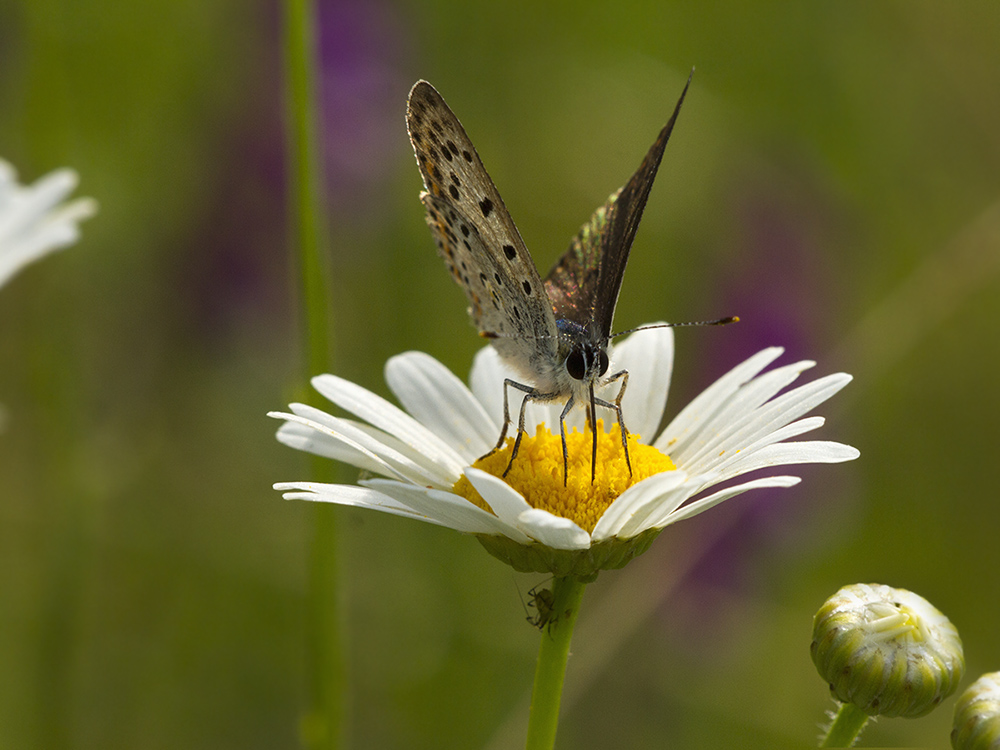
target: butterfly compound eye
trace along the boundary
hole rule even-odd
[[[581,349],[574,349],[569,355],[565,362],[566,369],[569,375],[576,380],[582,380],[585,374],[586,366],[584,355]]]
[[[603,349],[599,353],[599,366],[600,364],[599,372],[602,377],[607,371],[609,367],[609,358],[607,354]]]

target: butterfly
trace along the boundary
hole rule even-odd
[[[523,381],[507,378],[504,383],[504,420],[499,440],[489,455],[503,447],[510,423],[508,393],[510,388],[524,392],[512,454],[503,476],[510,472],[524,433],[525,411],[528,402],[566,402],[559,417],[565,484],[568,470],[565,417],[576,404],[586,405],[593,435],[592,482],[596,471],[597,436],[595,415],[597,406],[615,411],[628,470],[632,471],[621,404],[628,382],[627,370],[611,372],[608,351],[612,321],[631,245],[665,148],[691,81],[690,76],[673,113],[631,179],[604,202],[581,229],[543,281],[495,186],[461,123],[433,86],[421,79],[410,90],[406,116],[407,127],[425,189],[420,196],[440,255],[469,300],[469,313],[478,330]],[[595,396],[595,387],[620,383],[617,395],[611,401]]]

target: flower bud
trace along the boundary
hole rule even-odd
[[[952,747],[956,750],[1000,750],[1000,671],[983,675],[977,680],[961,695],[956,704],[951,737]]]
[[[964,672],[964,660],[961,642],[956,629],[946,617],[923,598],[909,591],[878,584],[855,584],[841,589],[822,606],[815,616],[811,654],[819,673],[829,684],[832,695],[841,702],[853,704],[869,715],[917,717],[927,714],[956,688]]]

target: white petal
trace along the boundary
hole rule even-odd
[[[461,497],[444,491],[414,486],[384,479],[372,479],[361,482],[364,486],[369,487],[389,496],[417,513],[455,530],[466,533],[504,534],[508,536],[517,531],[510,528],[499,519]]]
[[[589,547],[590,535],[573,521],[557,516],[546,511],[532,508],[523,497],[501,479],[478,469],[466,468],[466,476],[497,516],[512,527],[525,535],[525,544],[533,540],[554,548],[563,549],[576,549]]]
[[[433,484],[444,487],[451,487],[460,475],[448,473],[447,468],[426,459],[418,462],[365,432],[349,421],[329,415],[303,404],[291,404],[293,410],[300,413],[291,414],[272,412],[269,416],[298,424],[315,431],[326,439],[310,445],[317,453],[348,462],[365,469],[420,485]],[[307,440],[302,430],[279,430],[277,438],[292,447],[301,447]]]
[[[691,431],[685,446],[681,449],[675,449],[672,458],[678,465],[682,464],[700,472],[706,468],[702,461],[706,455],[714,456],[728,446],[744,446],[747,441],[732,438],[749,424],[753,428],[760,424],[758,408],[795,380],[806,369],[815,365],[810,361],[803,361],[775,369],[751,380],[723,401],[718,402],[714,413]]]
[[[440,522],[417,513],[410,508],[399,503],[391,497],[371,489],[349,485],[327,484],[308,482],[287,482],[274,484],[273,489],[283,492],[283,498],[287,500],[302,500],[331,503],[350,506],[375,509],[391,514],[423,521],[437,525],[442,525]]]
[[[333,375],[327,374],[314,377],[311,381],[315,389],[332,402],[388,433],[443,467],[451,474],[459,475],[465,463],[455,450],[429,430],[397,407],[373,393],[351,382]]]
[[[799,420],[763,435],[748,445],[730,447],[728,443],[723,444],[717,452],[703,466],[721,475],[729,477],[728,468],[735,463],[741,462],[754,453],[769,445],[783,441],[820,427],[825,423],[825,418],[818,416],[814,416]],[[722,478],[716,481],[724,481]]]
[[[543,510],[531,508],[519,514],[518,524],[530,537],[545,546],[554,549],[566,550],[587,549],[591,543],[591,536],[582,528],[572,521]]]
[[[421,352],[408,352],[389,359],[385,367],[385,377],[390,388],[406,410],[459,453],[466,463],[471,463],[494,446],[499,429],[462,381],[442,364],[429,355]]]
[[[658,328],[634,332],[614,347],[612,370],[625,369],[629,372],[628,387],[622,401],[622,408],[627,429],[631,432],[638,433],[646,444],[651,444],[662,419],[672,375],[674,352],[674,334],[672,328]]]
[[[374,473],[385,473],[386,469],[380,461],[371,459],[368,454],[342,441],[299,422],[286,421],[277,431],[276,437],[279,442],[289,447],[341,462]],[[285,418],[280,412],[273,412],[268,415],[277,418]]]
[[[747,452],[746,457],[732,462],[721,470],[719,482],[753,471],[780,465],[815,463],[838,463],[856,459],[860,454],[858,450],[850,446],[835,442],[825,441],[804,441],[773,444],[752,452]]]
[[[476,353],[470,375],[470,386],[474,396],[482,405],[487,414],[496,426],[498,435],[503,418],[503,392],[504,378],[508,377],[506,368],[502,363],[496,350],[491,346],[486,346]]]
[[[660,473],[639,482],[628,489],[612,502],[598,521],[591,536],[596,540],[600,540],[621,535],[621,529],[637,514],[644,516],[649,505],[657,503],[659,498],[684,484],[688,478],[687,474],[679,469]]]
[[[465,471],[466,476],[488,505],[503,522],[514,528],[519,528],[518,519],[521,513],[532,508],[521,495],[500,478],[478,469],[468,467]]]
[[[4,179],[0,180],[0,237],[4,238],[5,242],[24,234],[45,223],[46,214],[73,190],[78,182],[78,178],[75,172],[69,169],[59,169],[41,178],[33,186],[19,186],[16,181],[16,174],[11,166],[5,162]]]
[[[19,186],[14,168],[0,159],[0,287],[24,266],[55,250],[73,243],[79,238],[78,222],[96,213],[97,203],[90,198],[81,198],[62,205],[58,205],[74,188],[78,181],[76,173],[68,169],[57,170],[40,179],[32,186]]]
[[[655,528],[657,519],[665,517],[682,505],[697,492],[698,488],[705,482],[704,476],[698,476],[669,491],[662,494],[634,515],[619,531],[619,536],[626,538],[631,538],[651,528]]]
[[[683,507],[664,518],[658,519],[652,527],[663,527],[694,516],[731,498],[752,489],[775,487],[790,487],[802,481],[799,477],[789,476],[778,476],[774,477],[766,477],[724,489]]]
[[[684,449],[691,434],[706,420],[710,418],[723,403],[743,385],[784,352],[781,347],[771,347],[758,353],[734,368],[720,378],[694,399],[671,421],[654,443],[656,448],[667,454]]]
[[[63,168],[54,171],[37,180],[33,186],[25,191],[26,196],[30,196],[31,211],[29,218],[38,218],[44,215],[51,207],[56,205],[71,193],[79,183],[79,177],[73,169]]]
[[[710,439],[703,435],[706,442],[700,450],[674,459],[677,464],[690,471],[707,471],[737,450],[746,448],[765,439],[768,434],[780,429],[828,399],[850,381],[851,377],[840,372],[803,385],[775,398],[754,411],[740,415],[732,414],[730,425]]]
[[[307,404],[293,403],[289,405],[293,415],[300,418],[297,422],[317,423],[325,428],[324,435],[330,433],[350,439],[383,459],[387,459],[391,463],[398,461],[407,466],[411,464],[427,478],[436,477],[451,487],[461,474],[451,474],[446,467],[434,462],[432,458],[422,454],[419,450],[404,443],[397,438],[369,424],[355,420],[336,417]],[[280,412],[271,412],[268,416],[279,418],[288,418]],[[417,483],[424,484],[424,478]]]

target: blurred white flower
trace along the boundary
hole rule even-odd
[[[87,197],[63,203],[78,183],[78,175],[70,169],[59,169],[37,180],[33,186],[23,186],[18,183],[16,170],[8,163],[0,158],[0,286],[6,284],[21,268],[51,252],[72,244],[79,239],[78,223],[94,214],[97,208],[96,201]]]

